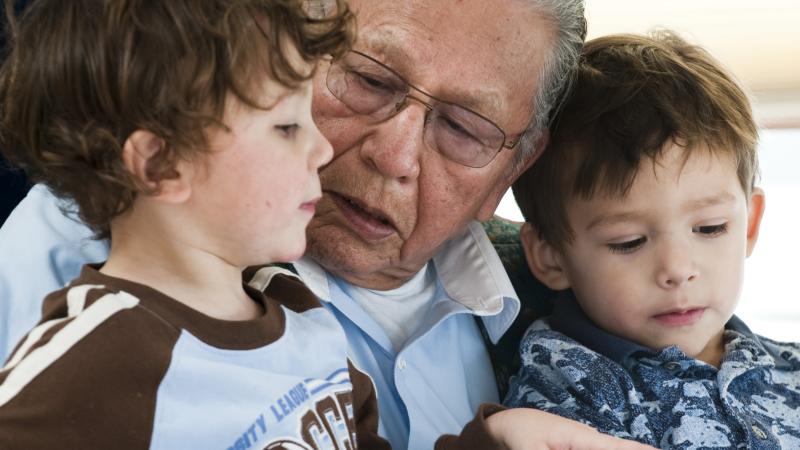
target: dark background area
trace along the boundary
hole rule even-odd
[[[30,185],[25,175],[21,170],[15,169],[10,166],[2,155],[2,149],[0,149],[0,226],[4,222],[13,209],[25,195],[29,189]],[[6,25],[4,1],[0,0],[0,11],[2,19],[2,30],[0,33],[0,58],[4,58],[6,51]],[[16,1],[16,11],[23,10],[28,1]]]

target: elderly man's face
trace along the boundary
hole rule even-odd
[[[354,284],[375,289],[386,289],[398,286],[423,266],[449,238],[464,228],[470,220],[488,220],[515,175],[510,169],[515,150],[503,149],[493,161],[483,168],[470,168],[447,159],[423,141],[426,107],[412,100],[399,114],[380,122],[351,110],[329,92],[324,81],[328,66],[323,66],[315,79],[313,113],[318,126],[334,147],[334,160],[320,172],[323,195],[308,229],[308,254],[327,270]],[[438,98],[468,107],[493,121],[512,138],[523,132],[533,113],[531,105],[543,59],[552,42],[547,23],[521,0],[354,0],[349,3],[356,13],[359,32],[355,48],[392,68],[406,80]]]

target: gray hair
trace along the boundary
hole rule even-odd
[[[533,99],[533,108],[534,114],[519,142],[512,169],[515,175],[533,155],[535,151],[535,145],[545,129],[549,127],[552,116],[559,108],[565,96],[570,90],[581,51],[586,35],[587,28],[584,12],[584,0],[520,0],[528,3],[544,17],[552,27],[553,46],[546,55],[539,74],[539,85]]]

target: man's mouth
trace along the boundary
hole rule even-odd
[[[351,228],[366,240],[371,241],[381,240],[395,233],[396,229],[387,216],[377,209],[371,208],[357,200],[334,193],[328,192],[329,194],[351,226]]]

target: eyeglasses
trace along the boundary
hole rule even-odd
[[[371,57],[358,51],[351,50],[342,58],[332,61],[326,77],[326,85],[333,95],[356,113],[368,116],[380,122],[392,117],[402,110],[411,98],[421,103],[427,108],[423,135],[424,143],[450,160],[463,165],[475,168],[483,167],[490,163],[503,148],[513,149],[520,140],[507,141],[505,132],[490,120],[478,113],[456,104],[440,100],[410,84],[392,69]]]

